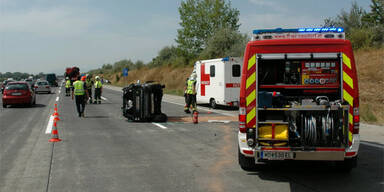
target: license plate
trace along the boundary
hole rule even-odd
[[[292,159],[294,158],[294,152],[286,151],[262,151],[261,153],[261,157],[262,159],[275,160]]]
[[[17,96],[22,94],[17,92],[16,93],[12,93],[13,96]]]

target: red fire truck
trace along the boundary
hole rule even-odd
[[[80,69],[77,67],[70,67],[66,68],[66,72],[65,70],[64,76],[69,78],[71,80],[71,84],[75,81],[76,81],[78,77],[80,74]]]
[[[349,170],[357,165],[357,158],[360,141],[359,136],[359,98],[356,68],[350,41],[346,40],[343,28],[333,28],[272,29],[254,30],[252,40],[246,45],[240,90],[239,127],[238,137],[239,151],[239,164],[243,170],[254,170],[259,164],[277,160],[292,160],[331,161],[344,170]]]

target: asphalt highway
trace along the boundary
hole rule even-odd
[[[363,141],[360,146],[359,163],[357,168],[348,173],[336,171],[331,163],[293,162],[273,163],[256,172],[244,172],[237,163],[237,110],[231,109],[212,110],[200,105],[199,124],[192,124],[190,115],[183,114],[183,97],[165,95],[162,105],[163,112],[169,116],[168,123],[136,123],[127,121],[121,114],[122,97],[121,88],[110,87],[104,89],[102,104],[91,104],[86,106],[85,118],[78,118],[75,105],[70,97],[66,97],[63,89],[56,88],[53,94],[38,94],[37,105],[31,108],[22,106],[0,109],[0,192],[27,191],[164,191],[170,192],[191,191],[211,191],[215,192],[228,191],[306,191],[384,191],[384,127],[362,125],[361,130],[361,137]],[[46,134],[55,103],[57,103],[60,120],[57,125],[61,142],[53,143],[48,142],[52,134]]]

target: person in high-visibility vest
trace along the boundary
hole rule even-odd
[[[94,88],[95,88],[94,100],[94,104],[98,103],[101,104],[101,98],[102,90],[102,86],[103,86],[100,80],[100,78],[101,77],[97,76],[95,78]]]
[[[184,110],[186,113],[190,113],[189,107],[190,108],[191,108],[193,112],[196,111],[196,77],[197,77],[196,73],[192,73],[191,77],[188,79],[186,87],[187,99],[187,103],[185,107],[184,106]]]
[[[76,105],[77,109],[78,115],[80,117],[85,117],[84,113],[85,107],[85,99],[88,98],[88,93],[86,89],[86,86],[84,82],[79,79],[81,79],[79,75],[77,82],[76,80],[73,84],[72,99],[73,100],[75,96],[75,100]]]
[[[88,100],[89,98],[89,104],[92,104],[93,103],[92,96],[92,87],[94,83],[91,79],[91,76],[87,74],[85,83],[86,85],[89,97]]]
[[[65,86],[66,90],[65,88],[66,92],[66,96],[70,96],[71,92],[70,94],[71,90],[71,86],[72,88],[71,82],[68,77],[66,77],[66,81]]]

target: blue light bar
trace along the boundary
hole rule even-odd
[[[264,29],[254,30],[253,33],[254,34],[275,33],[303,33],[310,32],[308,33],[318,32],[316,33],[328,32],[343,33],[344,31],[344,29],[340,27],[324,27],[322,28],[305,28],[287,29],[278,28],[274,29]]]
[[[224,57],[226,58],[222,58],[222,61],[229,61],[229,57]]]

